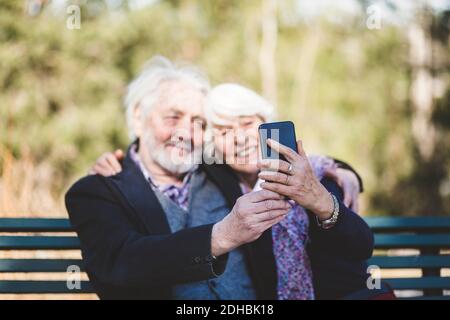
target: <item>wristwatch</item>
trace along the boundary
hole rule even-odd
[[[322,221],[316,216],[316,220],[319,227],[326,230],[327,229],[331,229],[336,223],[338,219],[339,213],[339,204],[337,199],[331,192],[330,194],[333,200],[333,211],[331,217],[327,219]]]

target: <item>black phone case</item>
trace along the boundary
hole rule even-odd
[[[295,129],[293,122],[289,121],[281,121],[279,122],[263,123],[258,128],[260,140],[260,144],[262,156],[263,159],[280,159],[286,161],[283,155],[279,155],[276,151],[273,150],[267,145],[266,140],[270,138],[277,141],[282,144],[292,149],[298,153],[296,140]]]

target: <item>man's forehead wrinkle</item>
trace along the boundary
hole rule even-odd
[[[169,96],[175,95],[173,94],[177,92],[180,94],[199,94],[204,95],[204,93],[199,89],[192,84],[187,81],[179,80],[167,80],[163,82],[162,82],[159,87],[160,94],[163,93]]]
[[[178,101],[186,101],[186,98],[190,97],[193,100],[204,96],[203,92],[195,87],[185,82],[175,81],[165,82],[161,84],[158,93],[159,101],[171,104]]]
[[[206,121],[203,111],[203,106],[205,99],[204,93],[188,83],[178,81],[166,81],[160,85],[158,92],[158,97],[156,102],[159,112],[173,112],[184,115],[184,114],[189,113],[193,117],[201,119],[202,121]]]

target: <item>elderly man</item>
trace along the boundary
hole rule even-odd
[[[100,298],[110,299],[121,298],[147,299],[156,298],[195,299],[276,299],[276,277],[270,228],[284,218],[291,206],[277,193],[266,190],[252,192],[242,196],[234,176],[226,166],[200,164],[204,122],[202,108],[209,85],[201,74],[190,68],[176,68],[168,61],[160,58],[152,62],[129,87],[126,101],[128,122],[133,142],[130,146],[121,172],[110,177],[88,176],[77,182],[67,193],[66,202],[71,221],[80,238],[83,256],[89,277]],[[364,251],[355,253],[360,260],[369,256],[372,250],[371,235],[363,221],[340,203],[339,207],[341,220],[339,229],[323,231],[326,250],[339,249],[339,243],[348,243],[350,238]],[[333,201],[325,187],[315,181],[310,181],[315,187],[306,208],[322,219],[329,219],[333,213]]]

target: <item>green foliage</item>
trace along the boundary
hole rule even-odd
[[[122,99],[127,84],[137,73],[144,62],[154,54],[161,54],[173,59],[189,60],[208,71],[213,83],[232,81],[241,83],[260,91],[261,75],[258,60],[260,45],[261,1],[160,1],[143,10],[129,11],[125,1],[121,9],[111,12],[105,9],[98,15],[89,15],[86,3],[82,7],[81,30],[67,30],[65,12],[55,16],[47,6],[36,16],[29,16],[24,9],[24,1],[0,1],[0,144],[19,159],[25,151],[30,152],[37,163],[47,162],[54,168],[52,183],[56,196],[60,198],[68,185],[85,172],[101,153],[120,147],[125,148],[128,142],[122,107]],[[408,203],[396,208],[395,192],[403,192],[398,189],[399,182],[406,181],[401,187],[413,190],[422,180],[408,180],[417,168],[418,160],[411,132],[411,111],[409,95],[411,77],[406,32],[400,28],[386,26],[381,30],[368,30],[358,21],[350,21],[346,26],[319,20],[308,24],[298,21],[293,25],[280,23],[276,56],[278,72],[278,112],[281,117],[296,120],[299,138],[303,138],[307,152],[333,155],[352,163],[363,176],[367,191],[364,195],[367,212],[379,214],[407,214]],[[433,183],[438,184],[448,178],[448,165],[444,158],[438,163],[442,169]],[[448,114],[448,96],[438,109],[437,118],[442,121],[440,114]],[[438,201],[446,201],[448,209],[449,195]],[[425,196],[410,192],[420,199]]]

